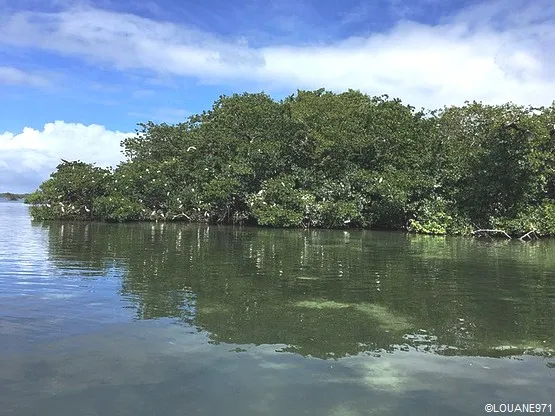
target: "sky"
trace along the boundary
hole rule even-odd
[[[122,160],[120,140],[134,134],[137,123],[148,121],[176,123],[211,107],[213,101],[223,94],[264,91],[278,100],[299,90],[324,88],[338,92],[351,88],[373,95],[387,94],[415,107],[433,109],[475,100],[493,104],[511,102],[526,105],[551,105],[555,97],[555,1],[549,0],[501,0],[497,1],[447,0],[235,0],[176,1],[168,0],[132,1],[128,0],[0,0],[0,192],[30,192],[48,177],[62,158],[113,166]]]

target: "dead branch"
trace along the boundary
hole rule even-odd
[[[502,234],[509,239],[511,239],[511,238],[504,230],[496,229],[480,229],[473,231],[472,234],[484,234],[484,233],[489,236],[490,233],[497,234]]]
[[[519,240],[524,241],[525,238],[527,238],[530,240],[534,239],[532,238],[538,239],[538,237],[536,233],[536,230],[531,230],[519,238]]]

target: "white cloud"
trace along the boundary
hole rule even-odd
[[[69,8],[57,13],[25,12],[4,12],[0,44],[15,48],[34,48],[84,60],[93,65],[116,68],[122,71],[148,70],[164,81],[176,76],[193,77],[210,83],[251,82],[265,89],[327,88],[337,90],[353,88],[372,94],[390,94],[416,106],[435,108],[474,99],[492,103],[516,102],[521,104],[548,105],[554,100],[555,82],[555,4],[549,0],[512,0],[486,3],[466,9],[442,20],[441,24],[429,25],[401,20],[387,32],[308,46],[287,45],[253,48],[244,39],[228,40],[184,26],[144,18],[130,14],[111,12],[89,7]],[[21,133],[0,133],[0,189],[18,192],[32,190],[49,175],[62,158],[70,160],[79,159],[104,165],[115,165],[122,159],[119,142],[133,133],[110,132],[102,126],[59,122],[45,124],[42,131],[26,128]],[[50,85],[44,72],[30,72],[7,66],[0,66],[0,84],[42,86]],[[184,110],[166,108],[152,111],[151,117],[180,121],[187,115]],[[148,95],[151,91],[138,89],[134,98]],[[359,18],[347,14],[341,26]],[[144,110],[136,115],[144,118]]]
[[[273,47],[251,48],[243,41],[222,40],[213,35],[167,22],[161,22],[132,15],[90,8],[70,9],[57,13],[19,12],[6,17],[0,37],[0,42],[21,47],[32,47],[84,59],[92,64],[110,65],[121,70],[146,69],[163,76],[189,76],[212,82],[251,81],[267,89],[276,87],[290,89],[324,87],[337,90],[349,88],[360,89],[371,94],[388,93],[416,106],[437,107],[475,99],[493,103],[512,101],[523,104],[548,105],[552,102],[555,86],[553,45],[555,41],[555,20],[545,18],[555,13],[553,3],[548,0],[530,3],[515,1],[494,2],[468,9],[446,19],[439,25],[426,25],[402,20],[388,32],[371,34],[363,38],[346,39],[324,45],[304,46],[285,45]]]
[[[5,66],[0,66],[0,84],[13,85],[26,85],[38,87],[48,86],[50,83],[48,79],[38,74],[34,73],[27,72],[16,68]]]
[[[41,182],[48,178],[50,174],[60,162],[62,158],[69,160],[80,160],[90,163],[95,163],[99,166],[116,166],[123,158],[120,145],[120,141],[135,134],[107,130],[104,126],[96,125],[87,125],[57,121],[45,125],[42,131],[30,128],[26,128],[20,133],[5,132],[0,134],[0,191],[25,192],[35,189]]]

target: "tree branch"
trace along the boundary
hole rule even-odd
[[[532,230],[530,231],[519,238],[519,240],[524,241],[525,238],[529,238],[530,240],[534,239],[531,237],[533,236],[537,239],[538,237],[536,233],[536,230]]]
[[[490,235],[487,233],[502,234],[509,239],[511,239],[511,238],[504,230],[496,229],[479,229],[472,232],[472,234],[475,234],[486,233],[486,235]]]

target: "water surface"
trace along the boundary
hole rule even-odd
[[[279,230],[175,224],[105,224],[60,222],[32,223],[26,206],[19,202],[0,202],[0,399],[2,414],[13,415],[354,415],[482,415],[485,403],[553,402],[555,387],[555,242],[481,241],[471,239],[428,237],[385,232]]]

